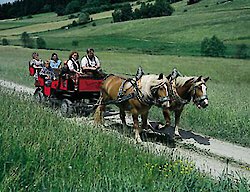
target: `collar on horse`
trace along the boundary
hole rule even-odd
[[[138,80],[137,80],[129,78],[123,81],[119,89],[119,90],[116,102],[115,100],[114,102],[116,103],[120,103],[136,97],[141,103],[148,106],[155,105],[159,107],[161,106],[161,104],[165,102],[170,100],[170,98],[168,96],[164,97],[160,97],[160,98],[156,100],[152,97],[148,96],[145,96],[140,89],[141,85],[141,78]],[[134,92],[131,93],[127,95],[124,95],[124,94],[130,87],[128,89],[124,90],[124,87],[127,82],[130,82],[133,88]],[[153,92],[154,94],[159,90],[157,89],[163,85],[164,84],[160,84],[160,85],[155,88],[154,88]]]
[[[176,81],[175,83],[176,78],[170,81],[170,98],[172,102],[176,102],[181,104],[182,105],[188,104],[190,101],[191,100],[188,100],[181,98],[177,92],[176,85]]]

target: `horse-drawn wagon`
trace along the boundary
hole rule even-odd
[[[52,79],[50,83],[46,83],[46,78],[41,75],[38,72],[35,84],[36,89],[34,93],[34,97],[39,103],[44,102],[48,102],[53,105],[60,106],[62,114],[65,116],[69,116],[76,112],[76,113],[86,115],[90,113],[94,109],[94,105],[96,104],[98,99],[100,95],[100,88],[103,78],[101,77],[95,77],[87,75],[81,75],[59,74],[57,70],[55,70],[56,76],[58,78]],[[30,75],[33,76],[37,69],[31,66],[29,66]]]

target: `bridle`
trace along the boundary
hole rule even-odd
[[[152,95],[156,96],[157,94],[157,93],[161,87],[164,87],[166,92],[166,96],[161,96],[157,98],[159,99],[153,99],[152,97],[152,100],[153,104],[157,106],[158,107],[164,107],[162,106],[163,104],[164,103],[168,101],[170,101],[170,97],[169,96],[167,82],[165,82],[159,85],[160,86],[154,87],[152,90],[151,88],[152,94]]]
[[[203,95],[199,97],[196,97],[196,91],[198,87],[202,85],[206,86],[204,82],[200,81],[201,82],[194,83],[194,85],[190,88],[191,90],[191,96],[194,103],[194,104],[198,105],[202,105],[202,102],[207,99],[208,99],[208,98],[207,94]]]

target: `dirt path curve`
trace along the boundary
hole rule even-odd
[[[197,168],[205,172],[210,174],[215,177],[221,176],[222,172],[225,171],[229,174],[234,174],[237,178],[238,175],[246,177],[250,181],[250,149],[226,142],[204,136],[190,131],[180,130],[180,133],[183,139],[182,141],[177,141],[176,146],[172,148],[161,143],[143,142],[141,146],[149,148],[153,153],[165,153],[172,154],[175,156],[180,156],[188,159],[194,162]],[[34,89],[21,85],[11,82],[0,79],[0,87],[3,87],[14,90],[18,92],[22,92],[31,95],[34,93]],[[105,118],[107,122],[105,127],[110,127],[115,124],[121,123],[119,119],[119,115],[106,116]],[[161,134],[167,134],[171,136],[173,133],[173,128],[168,128],[170,129],[160,130],[155,129]],[[150,121],[149,123],[153,129],[157,126],[157,123]],[[132,125],[132,118],[127,118],[128,125]],[[79,118],[80,122],[81,121],[87,120],[83,118]]]

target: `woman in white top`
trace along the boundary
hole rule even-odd
[[[69,55],[69,60],[67,61],[67,65],[70,72],[74,72],[75,73],[80,74],[80,66],[79,62],[78,58],[79,60],[79,56],[78,52],[74,51]]]

